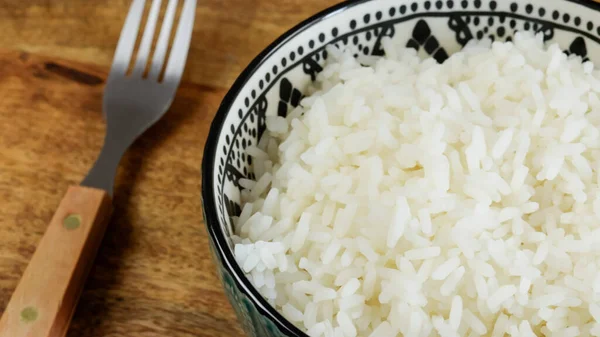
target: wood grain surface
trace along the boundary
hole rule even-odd
[[[279,35],[306,17],[333,4],[335,0],[198,0],[194,34],[184,80],[171,109],[163,119],[136,142],[123,160],[116,183],[115,210],[74,318],[68,337],[152,337],[157,336],[194,337],[243,336],[242,332],[218,280],[209,253],[200,204],[200,163],[209,125],[227,89],[251,59]],[[92,165],[101,145],[104,129],[100,108],[103,86],[130,0],[1,0],[0,9],[0,311],[4,310],[47,225],[69,185],[78,183]]]

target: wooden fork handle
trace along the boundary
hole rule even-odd
[[[110,198],[106,191],[80,186],[71,186],[60,204],[7,306],[0,320],[0,337],[61,337],[65,336],[80,294],[104,234],[112,209]]]

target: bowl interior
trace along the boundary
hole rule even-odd
[[[542,33],[546,41],[558,43],[566,53],[580,55],[584,60],[600,58],[600,5],[590,0],[437,0],[430,1],[374,0],[356,0],[345,2],[307,20],[281,37],[256,58],[238,79],[224,100],[213,123],[205,151],[203,167],[203,195],[206,221],[218,258],[233,275],[236,282],[263,311],[280,324],[282,318],[276,314],[252,287],[236,264],[230,249],[231,217],[241,214],[239,178],[255,179],[252,167],[252,159],[246,152],[247,147],[257,144],[266,128],[266,116],[275,115],[284,116],[299,104],[309,83],[314,80],[328,57],[325,46],[330,44],[349,49],[358,57],[383,55],[381,38],[389,37],[399,43],[417,50],[424,57],[430,56],[441,63],[472,39],[490,39],[510,42],[516,31],[530,31]]]

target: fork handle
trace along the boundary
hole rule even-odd
[[[80,294],[104,234],[112,209],[110,198],[107,192],[103,190],[79,186],[71,186],[62,200],[7,306],[0,320],[0,337],[61,337],[65,336]]]

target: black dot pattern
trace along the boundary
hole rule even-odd
[[[506,32],[504,27],[500,26],[499,28],[498,26],[497,32],[497,36],[500,37],[504,37],[504,36]]]
[[[531,14],[533,10],[533,6],[531,4],[527,4],[525,7],[525,10],[527,14]]]

